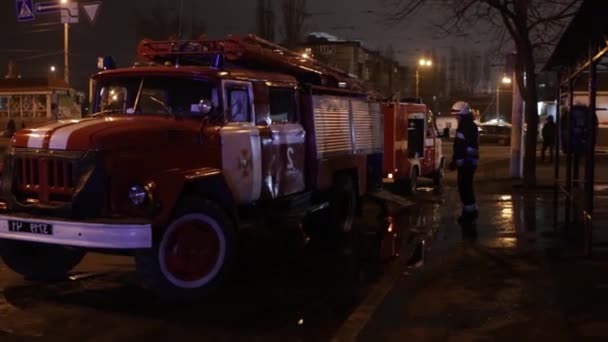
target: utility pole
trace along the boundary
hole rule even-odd
[[[428,59],[422,58],[417,62],[416,72],[415,77],[416,75],[416,98],[420,99],[419,83],[420,85],[420,73],[419,71],[420,67],[429,68],[433,65],[432,59]]]
[[[70,78],[69,67],[70,69],[69,62],[69,24],[70,20],[69,19],[69,15],[68,0],[60,0],[61,11],[67,11],[66,20],[63,20],[63,13],[62,16],[62,21],[64,21],[64,79],[67,85],[69,85]]]
[[[416,98],[418,99],[420,97],[419,94],[419,69],[417,65],[416,70],[415,76],[416,82]]]
[[[64,78],[67,85],[71,84],[70,83],[69,66],[69,23],[64,23]]]
[[[500,115],[499,116],[500,107],[499,103],[500,95],[500,84],[501,83],[497,82],[496,97],[496,120],[497,124],[499,123]]]

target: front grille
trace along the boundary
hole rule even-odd
[[[56,202],[69,202],[74,192],[75,187],[74,170],[74,161],[62,158],[43,156],[15,156],[15,175],[18,197],[27,202],[40,203],[46,204]]]
[[[27,149],[14,149],[5,158],[4,167],[0,184],[0,201],[7,203],[7,210],[14,212],[21,212],[73,219],[95,218],[105,215],[106,185],[106,180],[101,153],[97,151],[42,151]]]

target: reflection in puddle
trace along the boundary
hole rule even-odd
[[[537,194],[526,194],[500,195],[489,198],[493,203],[487,202],[486,209],[488,221],[481,222],[481,227],[486,227],[491,229],[481,233],[484,237],[484,243],[490,247],[503,248],[519,248],[530,242],[530,232],[534,232],[543,226],[539,226],[539,220],[546,220],[549,216],[552,203],[547,202],[547,199]]]
[[[510,207],[506,208],[501,209],[501,217],[507,219],[509,219],[513,217],[513,209]]]
[[[517,242],[518,238],[516,237],[497,237],[497,238],[489,240],[486,242],[484,244],[492,248],[516,248],[517,246]]]

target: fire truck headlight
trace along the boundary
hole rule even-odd
[[[148,198],[147,192],[144,186],[140,185],[134,185],[129,188],[128,196],[134,206],[139,206],[143,205],[146,201],[147,196]]]

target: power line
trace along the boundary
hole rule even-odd
[[[58,31],[63,28],[61,27],[54,27],[50,28],[40,29],[28,30],[18,31],[0,35],[1,38],[19,36],[26,34],[31,34],[49,32]]]
[[[52,56],[64,54],[62,50],[60,51],[53,52],[41,54],[16,59],[16,61],[24,61],[37,59]]]
[[[7,53],[36,53],[45,51],[47,50],[43,50],[35,49],[37,50],[31,49],[16,49],[4,48],[0,48],[0,52]]]

